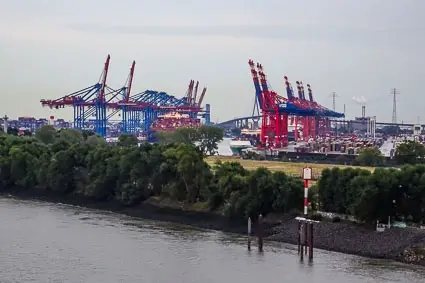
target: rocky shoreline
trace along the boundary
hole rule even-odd
[[[420,230],[392,228],[384,232],[378,233],[370,229],[350,223],[341,222],[335,223],[324,221],[316,226],[314,232],[314,248],[374,258],[390,259],[412,264],[425,265],[425,231]],[[240,234],[246,234],[247,227],[245,219],[232,219],[212,213],[158,205],[150,202],[145,202],[137,206],[126,207],[116,201],[101,202],[80,196],[70,195],[63,195],[34,190],[26,191],[13,189],[1,192],[1,195],[23,199],[32,199],[50,202],[57,202],[90,208],[109,211],[146,219],[172,222],[196,227]],[[298,224],[292,217],[286,216],[267,222],[266,229],[267,240],[296,244]]]
[[[350,223],[335,223],[323,221],[320,224],[315,226],[314,235],[314,244],[315,248],[356,255],[373,258],[390,259],[408,263],[425,265],[425,253],[423,253],[425,245],[425,231],[414,229],[391,228],[383,232],[375,232],[374,230]],[[298,223],[294,220],[289,220],[281,224],[272,228],[272,235],[268,238],[272,240],[296,244]]]

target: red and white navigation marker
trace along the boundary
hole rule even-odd
[[[308,185],[309,187],[308,181],[312,179],[312,168],[310,167],[307,167],[303,168],[304,189],[304,215],[307,216],[308,212]]]

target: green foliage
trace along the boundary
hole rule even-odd
[[[118,145],[122,147],[128,147],[137,146],[138,144],[138,140],[136,136],[134,135],[126,134],[122,134],[118,139]]]
[[[381,153],[379,149],[375,147],[369,147],[371,148],[366,148],[362,150],[356,158],[357,163],[362,166],[378,166],[383,164],[384,162],[384,158]]]
[[[58,194],[72,194],[91,198],[97,201],[118,201],[125,205],[136,205],[152,196],[166,198],[193,204],[199,202],[212,211],[234,217],[251,217],[255,219],[260,213],[264,215],[271,212],[287,212],[302,208],[303,188],[301,180],[288,176],[282,172],[273,173],[263,167],[251,172],[245,169],[238,163],[217,163],[212,169],[203,159],[206,152],[213,155],[217,143],[222,137],[222,131],[212,127],[203,127],[198,130],[186,129],[178,131],[172,143],[151,144],[144,143],[137,146],[137,139],[129,135],[121,136],[117,145],[108,145],[101,137],[85,132],[68,129],[56,131],[51,127],[44,127],[39,130],[34,138],[6,135],[0,136],[0,189],[18,187],[29,190],[34,189],[52,191]]]
[[[224,136],[224,132],[221,128],[213,126],[208,126],[204,125],[199,128],[181,128],[176,130],[172,132],[158,132],[155,134],[160,144],[165,144],[182,143],[196,145],[204,155],[213,155],[217,153],[218,147],[218,143],[222,141]]]
[[[35,134],[36,139],[43,143],[48,144],[52,144],[54,141],[57,133],[53,126],[47,125],[49,126],[44,126],[37,130]]]
[[[372,173],[365,170],[348,168],[344,169],[335,168],[324,170],[317,184],[318,192],[318,199],[321,210],[334,213],[354,215],[357,219],[372,223],[377,220],[383,221],[387,221],[389,216],[404,220],[409,220],[418,223],[422,223],[425,219],[425,165],[409,165],[398,169],[388,169],[378,168]]]
[[[415,164],[424,163],[425,159],[425,146],[422,144],[415,141],[407,141],[403,143],[399,145],[398,145],[395,153],[395,157],[396,161],[400,164]]]

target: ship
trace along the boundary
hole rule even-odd
[[[229,145],[233,155],[240,155],[243,149],[253,148],[253,146],[250,140],[249,139],[241,138],[235,138],[230,141]]]

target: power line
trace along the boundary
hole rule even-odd
[[[394,87],[391,91],[391,93],[393,96],[393,102],[392,119],[392,123],[395,124],[397,123],[397,94],[399,94],[399,91],[395,88]]]

